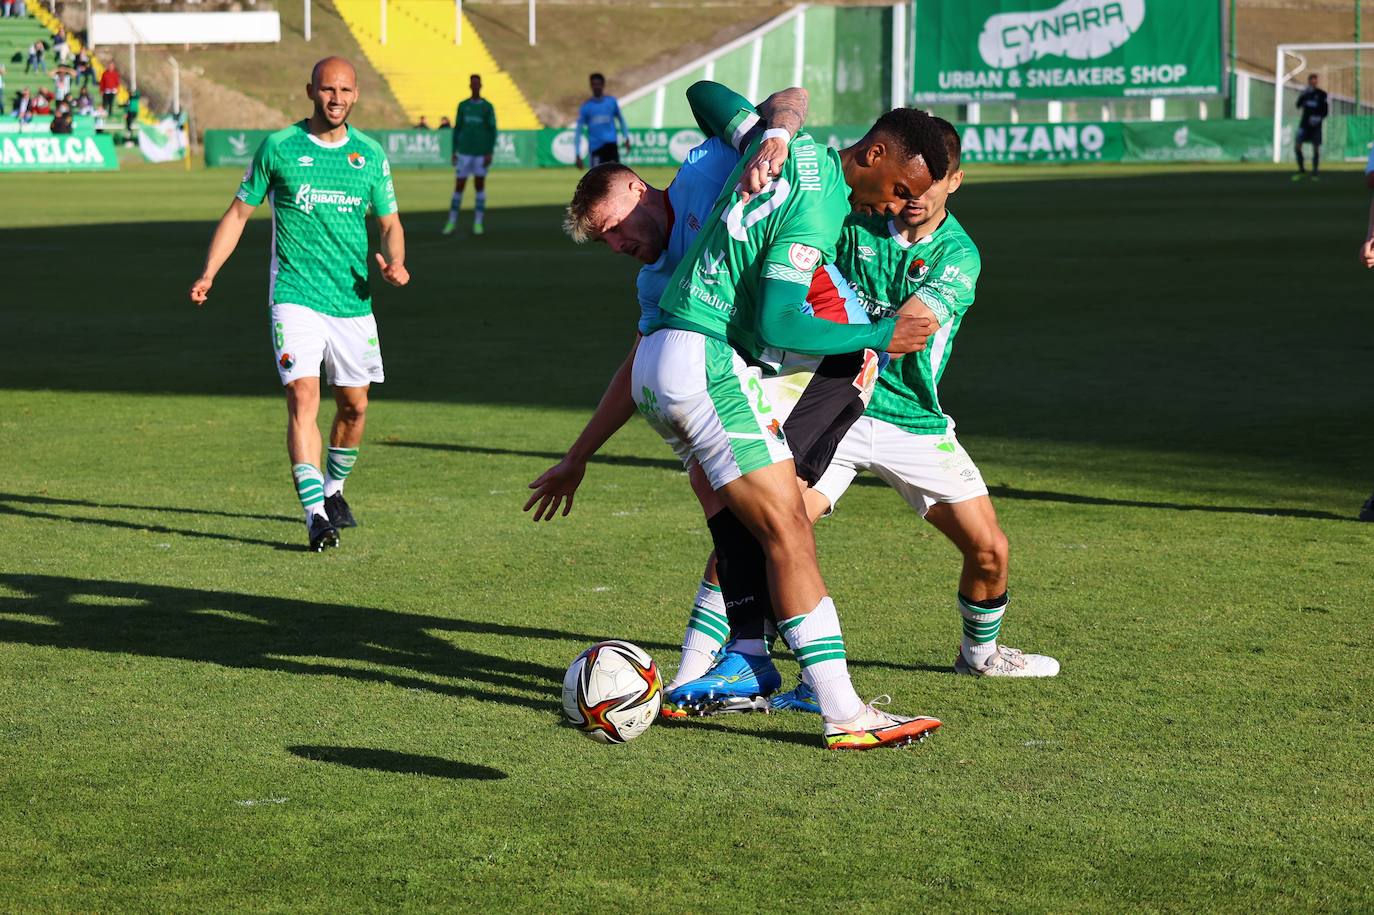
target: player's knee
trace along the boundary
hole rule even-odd
[[[969,556],[976,564],[980,571],[990,575],[1000,575],[1007,570],[1009,563],[1009,540],[999,527],[993,526],[974,539],[970,545]]]
[[[362,420],[365,416],[368,404],[366,396],[359,398],[351,399],[340,402],[337,406],[338,415],[344,422],[357,422]]]
[[[814,540],[812,528],[803,511],[777,507],[766,514],[762,520],[759,533],[767,552],[772,556],[783,556],[806,551],[814,551]]]

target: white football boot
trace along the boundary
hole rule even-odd
[[[998,644],[994,653],[982,666],[976,667],[966,660],[961,650],[954,663],[955,673],[984,677],[1054,677],[1060,672],[1060,663],[1052,657],[1035,654],[1027,654],[1019,650]]]

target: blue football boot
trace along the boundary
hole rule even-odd
[[[800,680],[794,689],[774,695],[770,700],[771,708],[776,711],[789,710],[808,712],[819,714],[821,709],[815,693],[810,687]]]
[[[714,665],[701,677],[678,687],[667,694],[665,704],[686,715],[699,716],[752,711],[769,712],[768,697],[781,686],[781,677],[770,657],[746,655],[730,650],[727,645],[718,655]]]

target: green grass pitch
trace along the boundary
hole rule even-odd
[[[439,237],[451,181],[445,173],[397,173],[413,285],[376,294],[389,381],[375,390],[367,438],[348,493],[362,524],[328,555],[308,555],[283,445],[284,414],[265,321],[268,220],[256,219],[200,312],[184,296],[239,173],[171,168],[102,176],[0,176],[0,389],[0,911],[1143,911],[1368,910],[1374,903],[1371,528],[1352,519],[1374,484],[1369,427],[1373,277],[1354,264],[1368,200],[1358,172],[1334,170],[1313,184],[1272,169],[974,169],[952,205],[983,251],[984,277],[945,378],[945,401],[988,481],[1013,548],[1012,595],[1004,641],[1063,660],[1054,682],[984,682],[955,677],[957,553],[880,484],[856,485],[818,532],[821,562],[840,609],[861,694],[892,693],[896,710],[940,716],[946,726],[919,748],[847,755],[823,751],[815,718],[790,713],[658,726],[628,746],[604,748],[559,724],[562,670],[592,640],[620,636],[646,646],[669,672],[709,539],[681,472],[648,427],[636,419],[592,466],[572,516],[536,526],[520,513],[527,486],[573,439],[633,335],[632,262],[568,243],[558,227],[572,172],[495,173],[486,236]]]

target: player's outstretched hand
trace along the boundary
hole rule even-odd
[[[896,327],[891,342],[888,347],[889,354],[896,356],[925,349],[929,337],[939,327],[928,315],[918,314],[899,313],[896,318]]]
[[[408,271],[402,263],[388,264],[379,252],[375,256],[384,280],[391,285],[399,287],[408,284],[410,277]]]
[[[736,189],[740,194],[742,202],[746,202],[755,194],[759,192],[780,173],[789,153],[787,141],[779,137],[765,139],[746,163],[742,172],[740,181]]]
[[[198,306],[202,305],[207,301],[208,295],[213,283],[213,279],[203,276],[195,281],[190,289],[189,293],[191,301]]]
[[[528,486],[535,491],[524,506],[523,511],[527,512],[538,503],[532,521],[553,520],[562,503],[562,515],[566,517],[572,508],[575,494],[584,476],[586,464],[565,459],[546,471]]]
[[[1374,268],[1374,239],[1367,239],[1360,247],[1359,255],[1361,264],[1366,268]]]

